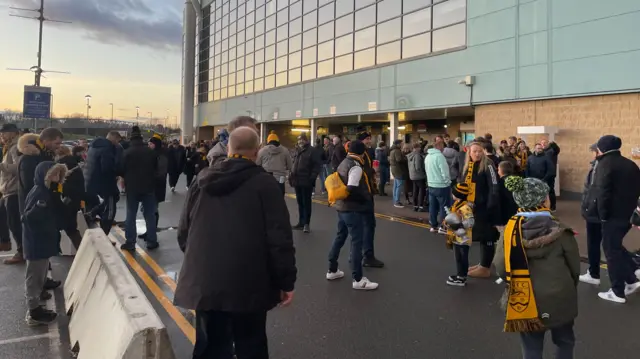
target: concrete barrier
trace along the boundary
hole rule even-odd
[[[79,359],[175,359],[166,328],[132,275],[118,252],[101,229],[90,229],[86,231],[68,275],[64,287],[66,311],[69,316],[69,332],[72,351],[76,352]]]

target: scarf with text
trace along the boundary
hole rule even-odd
[[[467,196],[467,201],[472,202],[476,201],[475,200],[475,196],[476,184],[474,181],[474,172],[475,162],[474,162],[470,160],[468,163],[467,173],[466,174],[464,182],[469,185],[469,192]]]
[[[523,241],[522,225],[526,217],[521,215],[515,215],[508,222],[504,231],[504,258],[506,278],[508,285],[508,297],[505,322],[504,327],[504,332],[532,332],[544,330],[543,322],[540,320],[536,301],[529,270],[528,260]],[[531,212],[538,212],[549,211],[549,209],[541,206],[530,209],[518,209],[518,213]]]

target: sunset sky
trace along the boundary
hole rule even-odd
[[[52,87],[53,99],[53,112],[58,116],[86,111],[85,95],[92,95],[91,117],[111,118],[111,109],[109,103],[114,103],[114,118],[126,120],[134,119],[136,115],[135,107],[140,106],[140,118],[149,117],[148,112],[152,112],[154,118],[162,119],[167,116],[167,110],[172,123],[180,116],[182,13],[183,0],[45,0],[45,18],[73,22],[69,24],[48,22],[44,25],[42,69],[46,70],[67,71],[72,74],[45,74],[46,78],[42,79],[41,86]],[[18,18],[9,15],[37,16],[36,12],[10,10],[9,6],[38,9],[40,0],[0,0],[0,109],[22,110],[23,85],[33,85],[34,74],[26,71],[7,71],[6,68],[28,68],[37,64],[38,21]]]

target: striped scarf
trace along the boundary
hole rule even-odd
[[[522,215],[515,215],[510,219],[505,228],[504,235],[504,260],[505,264],[506,280],[508,284],[508,297],[505,323],[504,328],[504,332],[534,332],[544,329],[543,323],[540,319],[532,283],[530,275],[528,261],[523,241],[522,225],[526,217]],[[531,209],[519,209],[518,213],[550,211],[549,209],[541,206]]]
[[[522,151],[518,151],[515,157],[518,161],[519,165],[522,169],[526,168],[527,163],[528,159],[528,154],[526,150]]]
[[[473,181],[473,171],[475,166],[475,162],[471,161],[469,161],[467,171],[464,182],[469,185],[469,193],[467,196],[467,201],[470,202],[475,202],[476,183],[474,182]]]

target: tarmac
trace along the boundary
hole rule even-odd
[[[336,213],[318,195],[313,206],[311,233],[294,232],[299,274],[294,302],[291,307],[274,309],[269,315],[268,326],[271,357],[281,359],[411,359],[520,358],[518,335],[502,333],[504,315],[498,303],[504,288],[490,280],[470,280],[466,288],[448,287],[444,280],[455,271],[454,255],[445,248],[444,237],[427,231],[425,224],[411,218],[411,209],[402,210],[405,215],[388,211],[391,201],[383,198],[377,201],[376,253],[387,265],[381,269],[365,269],[365,275],[380,284],[380,288],[372,292],[359,292],[352,289],[348,274],[343,280],[328,282],[325,278],[328,251],[336,231]],[[175,228],[183,206],[186,191],[183,185],[160,206],[160,249],[147,253],[141,240],[136,255],[121,254],[167,327],[178,359],[190,359],[194,340],[193,313],[171,305],[183,256],[177,245]],[[598,288],[584,284],[578,286],[580,313],[576,321],[576,359],[638,358],[640,323],[640,294],[629,298],[627,305],[616,305],[597,298]],[[48,328],[27,328],[24,320],[23,267],[1,266],[0,305],[4,312],[0,320],[0,358],[67,358],[69,345],[66,336],[65,316],[61,315],[59,323]],[[68,269],[70,259],[63,257],[54,259],[53,276],[59,279]],[[292,194],[284,197],[290,210],[291,222],[297,222],[297,206]],[[348,273],[348,249],[344,248],[340,260],[341,269]],[[124,241],[122,229],[117,228],[112,231],[111,239]],[[118,209],[118,220],[124,220],[124,210],[122,202]],[[478,251],[474,247],[471,252],[472,263],[478,260]],[[549,339],[546,356],[552,357],[552,345]],[[564,209],[559,205],[558,216],[562,219]],[[143,221],[139,221],[139,232],[144,231]],[[608,289],[604,279],[600,290]],[[57,290],[56,303],[63,294]]]

